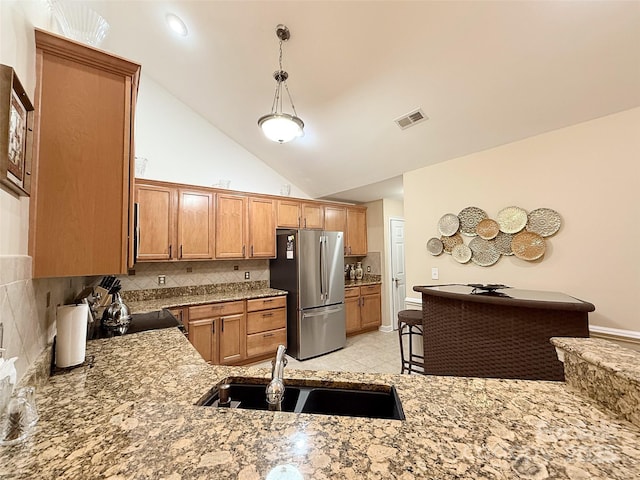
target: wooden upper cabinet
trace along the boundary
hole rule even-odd
[[[346,208],[344,207],[327,205],[324,208],[324,229],[328,231],[337,231],[346,232]]]
[[[134,116],[140,65],[74,41],[35,29],[36,73],[34,155],[30,208],[29,251],[33,259],[33,278],[96,275],[125,273],[128,265],[129,231],[133,232],[133,147]]]
[[[300,228],[301,212],[301,206],[299,201],[291,200],[277,200],[277,228]]]
[[[302,222],[301,228],[308,229],[324,229],[324,217],[323,206],[319,204],[311,203],[305,203],[301,203],[302,218]]]
[[[246,214],[247,210],[247,197],[242,195],[224,194],[218,192],[216,203],[215,257],[219,259],[245,258],[246,252],[246,240],[247,218]]]
[[[268,198],[248,197],[248,220],[249,226],[248,230],[249,236],[249,258],[276,258],[276,229],[275,210],[274,201]]]
[[[359,256],[364,256],[368,254],[367,243],[366,210],[364,207],[347,207],[346,211],[347,221],[347,226],[345,238],[345,245],[346,255]]]
[[[175,210],[176,194],[175,189],[162,186],[141,184],[135,184],[135,197],[138,218],[136,232],[136,240],[137,244],[136,253],[136,261],[157,260],[168,260],[172,258],[175,239]]]
[[[214,194],[208,191],[188,190],[179,189],[178,194],[178,233],[177,238],[178,246],[177,259],[213,259],[214,255],[213,247],[214,239],[213,221],[214,217]]]

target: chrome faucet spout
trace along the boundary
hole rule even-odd
[[[286,349],[283,345],[279,345],[277,350],[275,359],[272,362],[272,378],[266,389],[266,400],[268,405],[268,409],[274,411],[281,411],[282,400],[284,399],[285,388],[283,380],[284,369],[287,363],[285,356]]]

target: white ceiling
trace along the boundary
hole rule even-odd
[[[401,173],[640,105],[640,1],[589,1],[441,1],[137,1],[116,0],[89,2],[112,26],[103,48],[141,63],[144,72],[258,158],[313,197],[360,201],[401,195]],[[257,126],[257,119],[270,111],[275,85],[272,74],[277,67],[278,45],[274,27],[281,22],[289,27],[292,37],[284,46],[284,68],[290,73],[289,85],[298,113],[306,125],[304,138],[282,145],[268,142]],[[402,132],[392,120],[420,106],[430,119]],[[186,23],[190,33],[186,38],[177,37],[166,29],[165,13],[176,12]]]

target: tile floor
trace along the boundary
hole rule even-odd
[[[341,371],[376,373],[400,373],[400,355],[397,331],[387,333],[378,331],[347,337],[347,344],[343,349],[318,357],[302,361],[287,356],[288,363],[286,368],[293,369]],[[250,366],[250,368],[271,368],[271,360]]]

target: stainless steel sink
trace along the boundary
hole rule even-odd
[[[288,380],[282,405],[282,411],[298,413],[304,413],[402,420],[405,418],[401,403],[394,386],[371,384],[337,384],[327,385],[323,382],[304,380]],[[229,394],[232,408],[263,410],[267,410],[265,391],[269,380],[260,378],[242,377],[229,377],[215,386],[200,399],[195,405],[218,407],[220,385],[229,385]]]

